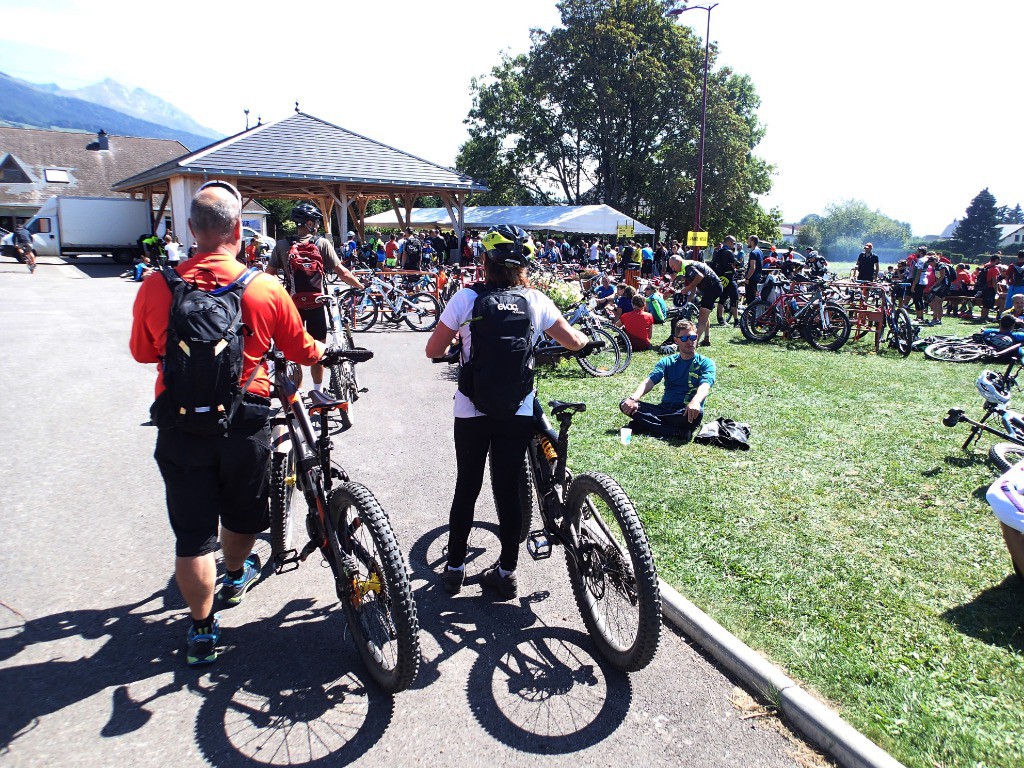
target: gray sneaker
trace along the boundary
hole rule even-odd
[[[450,569],[446,565],[442,575],[443,587],[448,594],[453,595],[458,594],[461,590],[464,581],[465,573],[465,569]]]
[[[497,591],[503,600],[510,600],[516,598],[518,594],[517,576],[514,572],[506,576],[502,576],[499,572],[497,563],[484,571],[481,575],[481,582],[485,585]]]

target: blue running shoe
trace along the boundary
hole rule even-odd
[[[219,594],[222,601],[232,606],[237,605],[241,602],[247,591],[260,579],[261,565],[259,557],[255,554],[250,554],[244,564],[242,576],[237,580],[225,575],[222,580]]]
[[[215,616],[212,625],[204,630],[198,630],[193,626],[189,628],[187,635],[187,663],[190,667],[210,664],[214,662],[218,656],[217,647],[220,636],[219,617]]]

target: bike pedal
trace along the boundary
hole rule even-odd
[[[291,549],[284,552],[280,553],[274,557],[274,572],[279,575],[289,571],[298,569],[300,562],[300,557],[296,549]]]
[[[539,529],[534,531],[531,531],[527,539],[527,551],[534,560],[541,560],[551,557],[552,547],[549,535],[545,529]]]

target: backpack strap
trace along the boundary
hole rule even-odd
[[[252,266],[230,284],[222,289],[218,289],[213,293],[222,293],[237,287],[241,287],[241,294],[239,300],[238,309],[231,323],[232,327],[239,321],[242,310],[242,298],[246,289],[253,279],[261,271]],[[232,404],[227,416],[227,424],[230,425],[236,412],[258,371],[263,359],[262,357],[254,367],[248,378],[240,389]]]

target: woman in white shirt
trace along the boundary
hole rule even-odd
[[[485,460],[490,452],[494,495],[498,512],[501,552],[498,562],[483,572],[481,580],[507,601],[518,595],[516,574],[523,512],[519,504],[518,481],[526,449],[532,434],[534,394],[531,370],[528,375],[528,392],[513,415],[508,417],[489,416],[478,410],[479,397],[470,398],[459,388],[454,399],[454,434],[457,464],[457,481],[449,521],[448,562],[442,577],[444,587],[449,594],[457,594],[463,585],[468,537],[473,524],[475,503],[482,485]],[[446,306],[426,348],[427,357],[440,358],[457,335],[461,338],[463,363],[471,360],[473,311],[478,297],[484,290],[518,294],[528,305],[534,331],[533,345],[545,334],[569,349],[578,350],[589,341],[585,334],[571,327],[548,297],[529,286],[525,274],[528,261],[535,254],[535,245],[522,228],[505,225],[491,228],[481,240],[487,256],[484,260],[484,284],[459,290]]]

